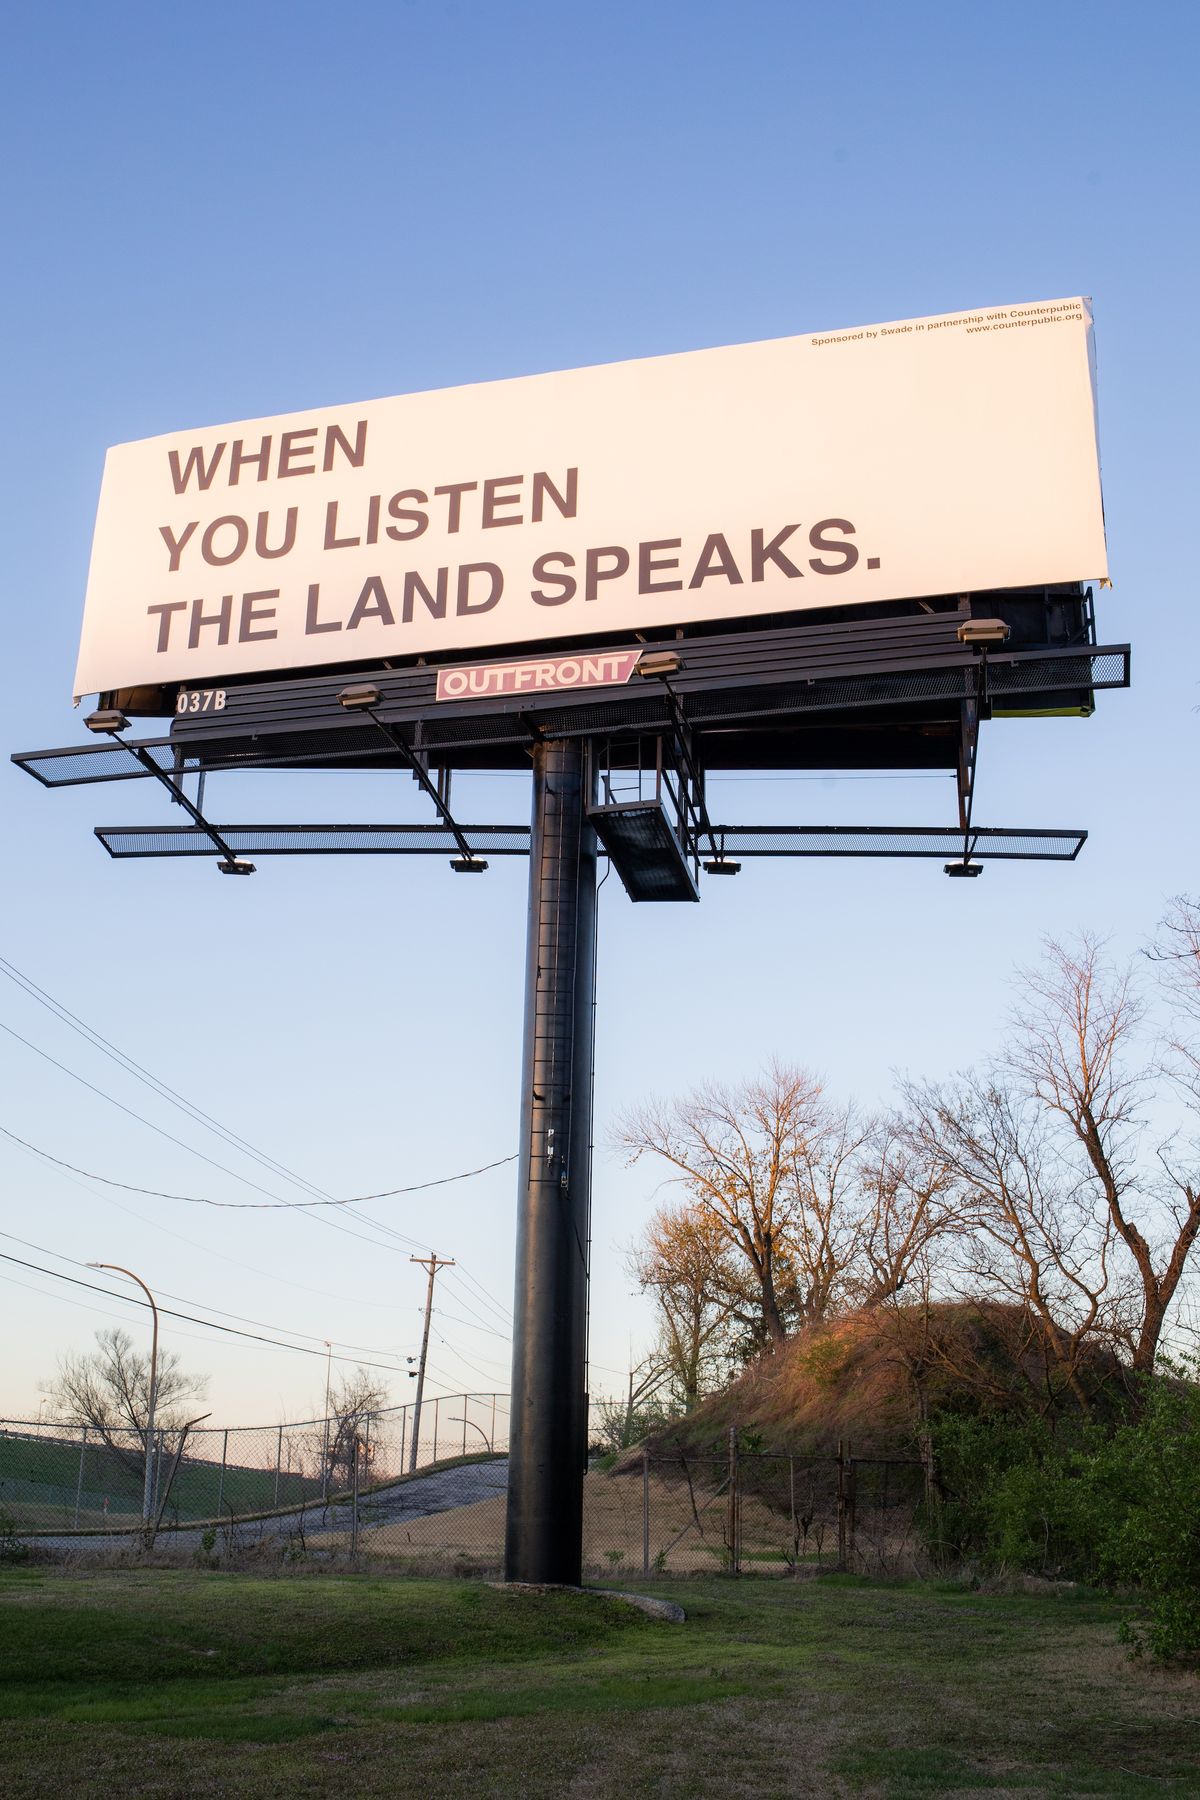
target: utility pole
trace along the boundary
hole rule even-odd
[[[454,1259],[439,1259],[435,1253],[428,1258],[410,1257],[410,1262],[427,1267],[429,1272],[423,1334],[418,1370],[412,1435],[409,1459],[409,1473],[415,1472],[417,1464],[421,1413],[427,1354],[432,1314],[435,1278],[439,1269],[454,1266]]]

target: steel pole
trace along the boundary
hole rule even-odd
[[[418,1368],[412,1439],[409,1461],[409,1473],[415,1472],[418,1459],[420,1425],[427,1356],[431,1322],[435,1279],[439,1268],[455,1266],[453,1259],[439,1259],[435,1252],[428,1258],[410,1257],[410,1262],[427,1266],[429,1273],[422,1342]],[[435,1399],[435,1462],[436,1458],[437,1422],[437,1404]]]
[[[526,983],[505,1576],[511,1581],[580,1584],[582,1569],[582,1520],[586,1438],[585,1374],[590,1196],[593,997],[596,915],[596,838],[586,818],[586,751],[577,740],[535,744]]]

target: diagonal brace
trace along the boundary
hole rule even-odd
[[[224,858],[226,867],[237,872],[248,871],[248,865],[244,865],[216,828],[211,825],[183,790],[182,784],[157,765],[144,748],[137,744],[127,742],[124,746],[146,771],[157,779],[169,792],[173,801],[182,806],[199,828]]]
[[[421,789],[432,802],[442,822],[453,835],[462,857],[470,862],[476,860],[468,842],[450,811],[441,789],[430,779],[427,769],[403,737],[384,721],[372,707],[363,707],[375,724],[405,761]]]

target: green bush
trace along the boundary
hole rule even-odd
[[[1200,1386],[1193,1371],[1176,1370],[1143,1383],[1135,1415],[1103,1424],[1077,1417],[1052,1420],[1015,1413],[940,1416],[932,1424],[940,1493],[926,1520],[931,1547],[944,1565],[972,1565],[988,1573],[1022,1572],[1137,1589],[1145,1612],[1126,1628],[1129,1641],[1163,1659],[1200,1655]]]
[[[1145,1599],[1147,1618],[1130,1624],[1127,1635],[1137,1650],[1148,1649],[1161,1659],[1200,1656],[1200,1390],[1194,1366],[1152,1383],[1140,1420],[1117,1434],[1112,1451],[1129,1473],[1132,1498],[1108,1543],[1107,1571],[1112,1579],[1136,1585]]]
[[[935,1454],[943,1498],[930,1517],[929,1528],[943,1562],[972,1562],[989,1572],[1020,1571],[1091,1582],[1102,1577],[1106,1543],[1113,1526],[1115,1497],[1108,1492],[1110,1472],[1105,1468],[1107,1443],[1100,1429],[1081,1420],[1052,1427],[1042,1418],[987,1414],[978,1417],[950,1416],[935,1423]]]

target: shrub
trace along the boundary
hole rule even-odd
[[[1076,1419],[1055,1421],[1019,1414],[943,1415],[932,1422],[941,1495],[926,1519],[932,1549],[943,1563],[971,1563],[988,1572],[1021,1572],[1136,1588],[1145,1612],[1125,1628],[1128,1641],[1162,1659],[1200,1655],[1200,1396],[1195,1371],[1176,1370],[1143,1382],[1137,1414],[1114,1425]]]
[[[1137,1585],[1145,1601],[1146,1621],[1131,1622],[1126,1634],[1137,1650],[1148,1649],[1161,1659],[1200,1656],[1200,1514],[1196,1508],[1200,1485],[1200,1389],[1194,1364],[1191,1370],[1177,1369],[1172,1378],[1156,1380],[1150,1387],[1139,1421],[1116,1434],[1114,1454],[1130,1472],[1133,1499],[1108,1543],[1107,1569],[1112,1579]]]

